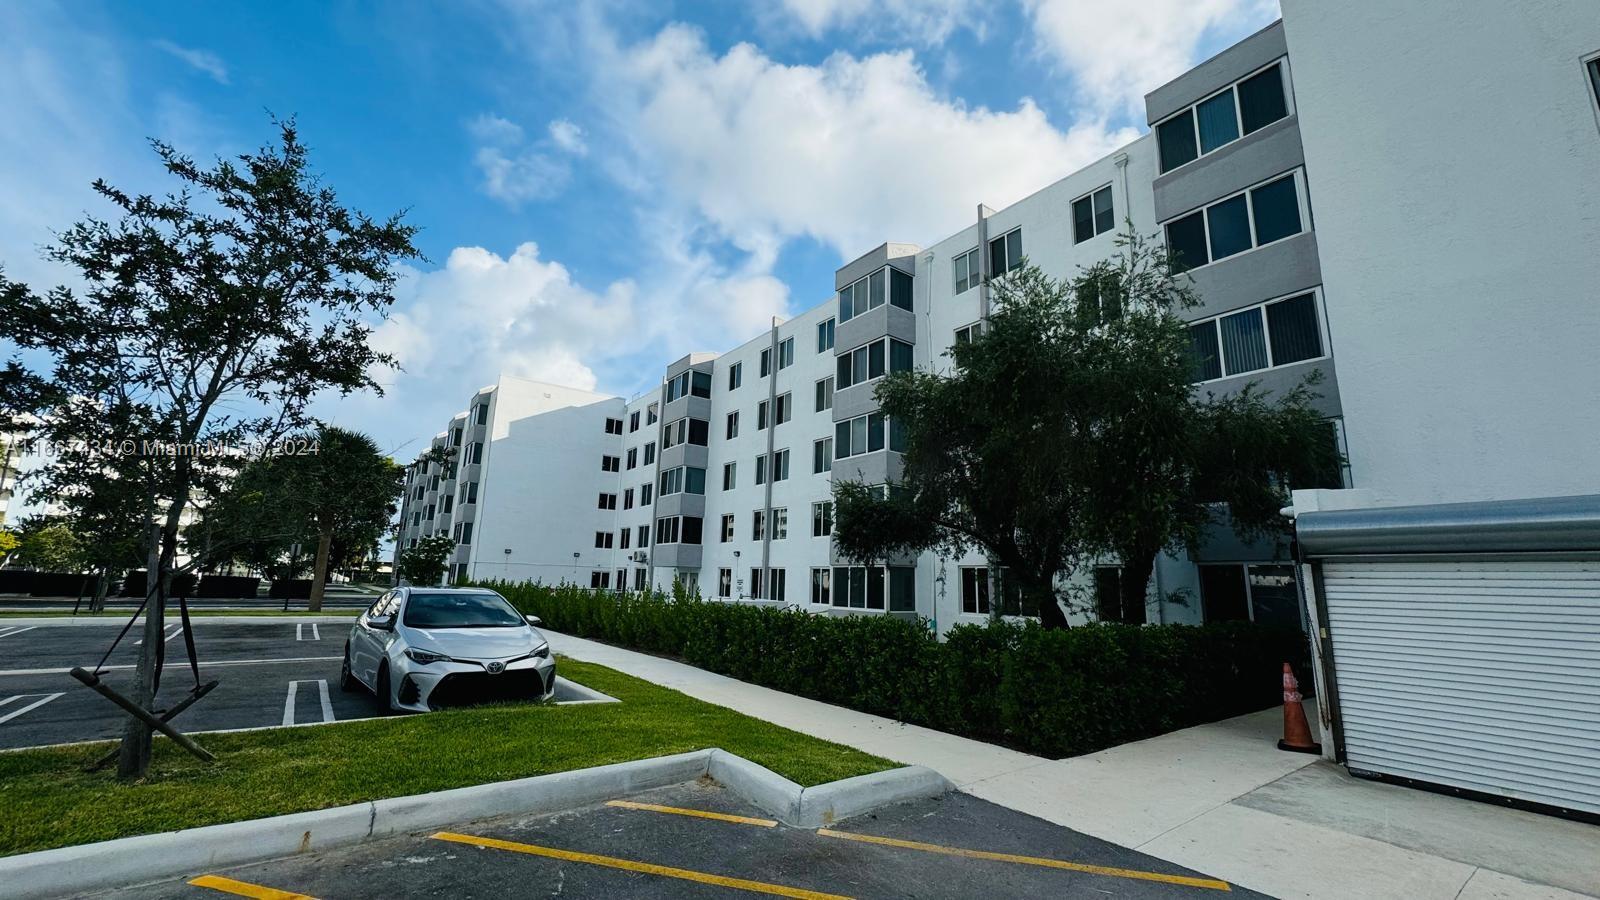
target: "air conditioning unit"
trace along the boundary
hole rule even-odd
[[[648,560],[648,555],[644,550],[634,551],[631,557],[632,562],[643,563]]]

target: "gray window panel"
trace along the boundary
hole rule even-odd
[[[868,309],[874,309],[883,305],[886,301],[885,273],[882,269],[871,274],[868,280],[870,288],[868,303]]]
[[[1095,236],[1095,222],[1092,205],[1092,199],[1088,196],[1073,202],[1074,243],[1081,243]]]
[[[1213,261],[1220,260],[1252,248],[1249,220],[1245,197],[1240,195],[1207,208],[1206,215],[1208,220],[1210,240],[1210,256]]]
[[[881,610],[885,608],[885,589],[884,568],[879,566],[865,567],[866,593],[866,608]]]
[[[1281,365],[1322,356],[1322,351],[1314,295],[1305,294],[1267,305],[1266,312],[1274,365]]]
[[[968,289],[968,254],[961,254],[953,259],[953,293],[958,294]]]
[[[868,437],[867,433],[868,429],[867,417],[860,417],[850,421],[849,441],[848,445],[851,455],[860,454],[867,452]]]
[[[914,567],[892,566],[888,568],[889,588],[889,611],[908,612],[916,611],[915,583],[915,571]]]
[[[1097,233],[1104,233],[1113,229],[1115,225],[1112,191],[1109,186],[1096,192],[1093,196],[1093,202],[1095,229]]]
[[[1244,133],[1248,134],[1287,116],[1287,106],[1280,66],[1276,64],[1270,68],[1238,84],[1239,102]]]
[[[884,416],[880,413],[872,413],[865,417],[867,432],[867,452],[874,452],[884,449]]]
[[[1214,378],[1222,378],[1222,354],[1217,348],[1217,322],[1201,322],[1200,325],[1189,325],[1189,354],[1190,364],[1194,366],[1194,373],[1191,377],[1196,381],[1209,381]]]
[[[906,432],[901,419],[890,418],[888,427],[889,431],[888,445],[890,450],[898,452],[905,452],[907,443]]]
[[[876,341],[868,346],[868,363],[867,368],[868,378],[878,378],[885,374],[885,347],[883,341]]]
[[[912,345],[890,338],[889,343],[889,372],[910,371],[913,367],[913,350]]]
[[[692,376],[691,395],[708,399],[711,395],[711,386],[712,378],[709,372],[703,372],[695,371]],[[621,434],[620,427],[617,433]]]
[[[1209,254],[1207,249],[1204,216],[1203,212],[1197,212],[1170,223],[1166,227],[1168,251],[1174,268],[1179,270],[1203,265],[1209,262]]]
[[[1196,108],[1199,128],[1200,148],[1202,153],[1208,153],[1240,137],[1234,102],[1233,90],[1231,88],[1199,104]]]
[[[1161,171],[1166,172],[1195,159],[1199,156],[1195,136],[1193,111],[1187,111],[1157,126],[1157,136],[1160,158]]]
[[[890,304],[908,311],[913,310],[912,285],[912,277],[906,273],[895,269],[890,269]]]
[[[705,469],[691,467],[686,469],[685,476],[685,492],[693,494],[705,494]]]
[[[851,421],[844,421],[836,424],[836,429],[834,447],[835,458],[842,459],[850,456],[851,426]]]
[[[1290,175],[1254,189],[1250,193],[1258,246],[1299,233],[1302,227],[1294,178]]]
[[[1260,309],[1253,309],[1220,318],[1220,328],[1227,375],[1234,375],[1263,369],[1268,366],[1267,347]]]

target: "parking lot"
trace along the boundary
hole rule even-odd
[[[228,870],[194,873],[178,880],[101,895],[122,898],[236,896],[292,898],[454,897],[477,898],[524,896],[709,898],[755,894],[822,900],[842,898],[1071,897],[1195,898],[1224,894],[1241,897],[1262,896],[1173,865],[962,794],[901,804],[815,831],[782,826],[718,786],[704,780],[552,816],[460,824],[450,829]]]
[[[322,723],[379,716],[377,701],[366,691],[340,692],[339,675],[344,642],[353,621],[243,624],[214,623],[194,619],[202,682],[220,680],[219,686],[174,721],[185,732]],[[120,735],[127,716],[67,673],[74,665],[92,669],[116,635],[117,627],[7,624],[0,620],[0,749],[114,738]],[[175,620],[166,627],[166,665],[156,706],[163,709],[183,699],[195,685]],[[137,628],[126,637],[108,661],[102,680],[118,690],[131,693],[142,632]]]

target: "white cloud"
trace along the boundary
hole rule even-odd
[[[483,178],[482,188],[487,194],[515,207],[527,201],[549,200],[563,192],[572,179],[571,158],[583,156],[587,151],[581,128],[565,119],[554,120],[547,126],[547,137],[531,143],[526,142],[524,128],[500,116],[482,114],[467,124],[468,131],[480,144],[475,156],[475,162]]]
[[[867,29],[872,33],[891,33],[902,40],[913,40],[924,45],[945,41],[958,27],[981,31],[985,19],[975,0],[782,0],[782,8],[809,36],[818,37],[829,31],[842,28]]]
[[[230,82],[227,67],[220,57],[213,53],[205,50],[183,47],[165,39],[154,41],[156,47],[180,60],[195,69],[207,75],[220,84],[226,85]]]
[[[749,44],[739,44],[720,56],[712,54],[698,30],[674,24],[638,46],[602,48],[603,88],[612,99],[619,139],[632,142],[632,163],[652,172],[645,182],[652,197],[666,196],[704,217],[721,237],[745,250],[772,254],[793,236],[810,235],[850,258],[885,240],[928,241],[967,225],[980,201],[999,208],[1013,202],[1136,137],[1131,129],[1113,130],[1091,120],[1061,131],[1028,99],[1010,111],[973,107],[937,95],[909,51],[857,57],[838,52],[817,66],[780,64]]]
[[[552,141],[559,147],[569,153],[579,156],[585,155],[588,149],[584,139],[583,130],[575,124],[565,119],[556,119],[549,123],[548,130]]]
[[[1041,50],[1072,72],[1076,96],[1090,111],[1102,114],[1143,116],[1142,95],[1179,75],[1194,64],[1203,40],[1221,31],[1236,39],[1262,27],[1278,17],[1278,0],[1153,0],[1108,4],[1095,0],[1022,0]]]

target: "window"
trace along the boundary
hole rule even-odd
[[[479,405],[475,408],[474,425],[486,425],[488,420],[489,408],[487,402]]]
[[[633,591],[641,591],[645,590],[648,570],[643,568],[634,568]]]
[[[709,424],[707,420],[695,419],[688,419],[688,443],[697,446],[708,446],[708,440]]]
[[[836,423],[834,441],[834,459],[841,459],[885,449],[887,436],[887,449],[903,453],[905,442],[904,429],[887,420],[883,413],[871,413],[867,415]]]
[[[979,322],[956,329],[954,336],[954,344],[969,344],[983,333],[983,322]]]
[[[671,378],[666,382],[664,390],[664,401],[669,404],[688,395],[690,373],[686,371]]]
[[[759,364],[759,373],[760,377],[765,377],[769,375],[771,371],[771,348],[761,349]]]
[[[646,425],[655,424],[658,420],[658,405],[653,403],[647,407],[646,414]]]
[[[629,421],[629,433],[636,432],[640,426],[640,411],[635,411],[630,414]]]
[[[891,267],[876,271],[839,291],[839,309],[837,321],[844,322],[887,303],[909,311],[913,309],[913,281],[909,274]]]
[[[659,476],[659,495],[663,497],[680,493],[704,494],[705,482],[705,469],[693,467],[677,467],[663,472]]]
[[[458,447],[462,444],[463,430],[459,427],[452,428],[452,434],[450,446],[453,447]]]
[[[721,519],[721,542],[726,543],[733,541],[734,537],[735,523],[735,516],[732,514],[724,514]]]
[[[833,438],[824,438],[814,442],[814,456],[813,473],[818,474],[831,471],[833,456]]]
[[[449,515],[451,511],[454,498],[452,494],[446,494],[442,499],[442,505],[439,511],[444,515]]]
[[[1114,217],[1111,187],[1108,185],[1073,202],[1072,206],[1074,226],[1074,243],[1081,243],[1105,232],[1112,230],[1115,224]]]
[[[726,422],[725,438],[730,440],[738,437],[739,415],[738,411],[727,413]]]
[[[627,488],[624,492],[623,497],[623,509],[625,510],[633,508],[635,496],[635,489],[631,488]]]
[[[463,497],[460,502],[463,504],[475,504],[477,499],[478,489],[478,482],[469,482],[463,486]]]
[[[656,446],[654,442],[649,442],[644,447],[644,452],[643,465],[651,465],[655,460],[655,456]]]
[[[999,277],[1021,266],[1022,256],[1021,229],[1017,228],[999,237],[990,240],[989,244],[991,277]]]
[[[468,462],[472,465],[482,464],[484,443],[480,442],[474,442],[469,447]]]
[[[767,581],[768,594],[767,599],[783,603],[786,599],[786,569],[769,569]]]
[[[662,431],[661,448],[665,450],[685,442],[687,437],[687,421],[686,417],[667,424]]]
[[[629,549],[632,534],[631,530],[625,528],[618,531],[619,544],[619,548],[624,550]]]
[[[718,573],[718,592],[717,596],[720,598],[730,598],[732,595],[732,570],[727,568],[719,568]]]
[[[611,573],[608,571],[595,571],[591,573],[591,589],[609,589]]]
[[[752,514],[752,540],[757,541],[763,540],[765,535],[765,525],[766,519],[764,510],[755,510]]]
[[[594,545],[596,549],[610,549],[613,545],[613,535],[609,532],[595,532]]]
[[[776,397],[776,413],[773,424],[777,425],[785,423],[791,420],[792,416],[792,396],[789,392]]]
[[[771,510],[772,517],[771,521],[772,531],[772,540],[786,539],[787,535],[787,508],[776,508]]]
[[[751,597],[754,599],[759,599],[764,597],[765,589],[764,572],[759,568],[752,567],[751,572],[751,586],[752,584]]]
[[[781,370],[794,364],[794,340],[791,336],[778,344],[778,369]]]
[[[735,363],[729,368],[728,377],[728,388],[730,391],[739,388],[742,383],[742,363]]]
[[[953,258],[953,294],[959,294],[978,285],[981,280],[980,258],[978,254],[979,249],[975,248]]]
[[[626,469],[631,470],[637,467],[638,459],[638,448],[631,448],[627,450],[626,459]]]
[[[707,398],[711,397],[711,386],[712,380],[710,372],[694,371],[692,374],[690,392],[693,397]]]
[[[815,411],[819,412],[831,409],[834,390],[834,377],[829,377],[815,382]]]
[[[916,608],[915,585],[915,568],[908,566],[887,566],[889,602],[889,611],[894,612],[914,612]]]
[[[623,420],[609,417],[605,419],[605,433],[619,435],[623,433]]]
[[[701,544],[702,519],[694,516],[673,516],[660,518],[656,522],[656,544],[670,543]]]
[[[1216,150],[1287,116],[1288,106],[1281,64],[1274,63],[1268,67],[1168,118],[1156,126],[1161,171],[1165,173]]]
[[[811,573],[811,604],[830,605],[831,568],[812,568]]]
[[[1190,326],[1191,355],[1194,365],[1194,379],[1199,382],[1320,358],[1324,354],[1314,293],[1307,293],[1231,313]]]
[[[835,389],[840,390],[880,377],[889,372],[908,371],[913,368],[913,345],[891,338],[883,338],[864,345],[838,357],[836,363]]]
[[[1166,225],[1167,247],[1175,267],[1192,269],[1299,233],[1303,230],[1295,176],[1291,173],[1210,205]]]
[[[616,472],[620,471],[620,457],[609,455],[602,456],[602,471],[607,472]]]
[[[725,463],[723,470],[722,487],[724,491],[732,489],[736,487],[736,462]]]
[[[640,489],[640,506],[649,506],[652,502],[654,485],[651,483],[644,483]]]
[[[598,503],[597,508],[604,510],[615,510],[617,503],[617,495],[614,493],[600,493],[598,496]]]
[[[829,318],[817,324],[817,352],[821,353],[833,349],[835,345],[835,319]]]
[[[890,268],[890,304],[907,311],[913,311],[913,285],[912,276],[898,269]]]
[[[755,485],[761,485],[766,483],[766,465],[767,457],[764,455],[756,457],[755,462]]]
[[[1122,580],[1123,572],[1120,566],[1097,566],[1094,571],[1094,584],[1097,612],[1100,621],[1133,624],[1145,624],[1145,608],[1143,602],[1135,604],[1132,608],[1124,609],[1122,593]]]
[[[764,400],[758,402],[757,430],[763,430],[767,427],[768,419],[769,402]]]
[[[637,546],[642,549],[649,547],[650,525],[639,525],[637,528]]]
[[[839,607],[881,610],[886,609],[885,570],[882,566],[861,567],[834,567],[831,588],[832,606]]]
[[[988,572],[987,567],[962,567],[960,571],[961,577],[961,610],[963,614],[980,615],[990,615]]]
[[[812,532],[814,537],[825,537],[831,535],[833,524],[831,501],[812,503]]]

